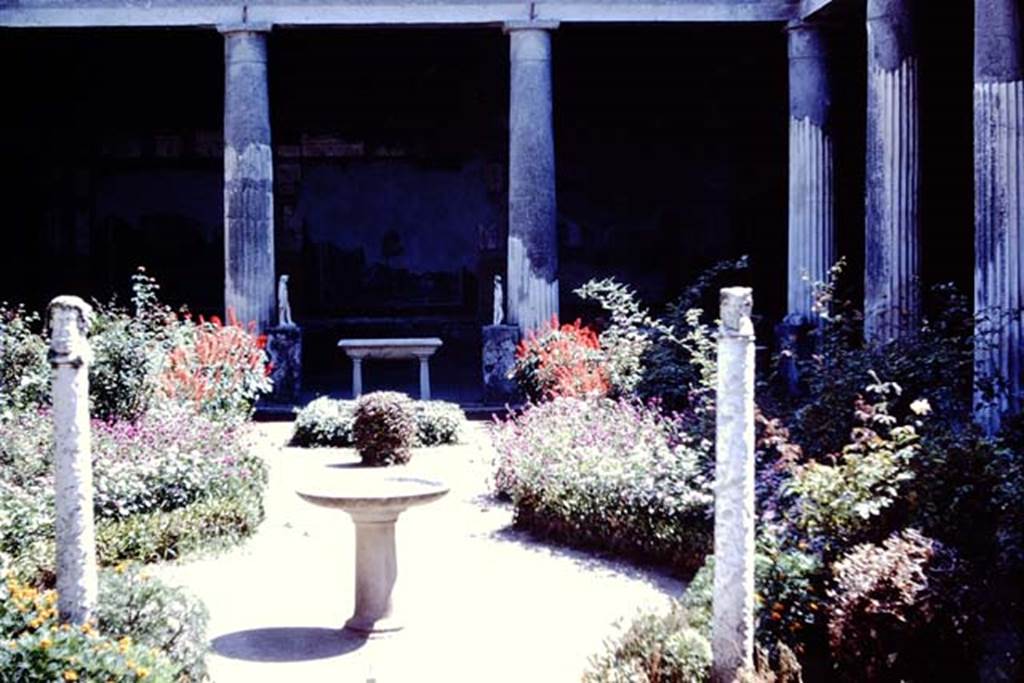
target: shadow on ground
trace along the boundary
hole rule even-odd
[[[353,652],[365,644],[366,638],[342,630],[306,627],[272,627],[233,632],[216,638],[211,642],[214,653],[227,658],[259,662],[296,662],[330,658]]]

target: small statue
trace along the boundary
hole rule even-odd
[[[493,303],[493,325],[501,325],[504,320],[504,296],[502,284],[502,277],[499,275],[494,275]]]
[[[294,327],[296,326],[292,318],[291,309],[289,300],[288,287],[289,275],[285,274],[280,276],[277,295],[278,295],[279,327]]]

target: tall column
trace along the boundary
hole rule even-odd
[[[975,181],[975,311],[979,319],[975,349],[976,419],[990,434],[999,429],[1002,412],[1019,412],[1024,402],[1024,232],[1024,60],[1021,41],[1021,8],[1019,0],[975,0],[974,89]],[[986,389],[1002,380],[1006,392],[993,397]]]
[[[865,337],[871,342],[884,342],[912,333],[917,327],[920,319],[919,184],[919,133],[918,68],[914,40],[912,0],[867,0],[868,59],[866,201]]]
[[[273,324],[274,300],[274,250],[272,158],[267,75],[266,27],[241,26],[221,28],[225,38],[224,184],[225,240],[225,307],[233,310],[243,325],[254,320],[261,331]]]
[[[558,25],[533,23],[506,25],[510,37],[509,190],[509,230],[507,259],[508,281],[508,311],[510,323],[518,325],[523,334],[539,329],[553,316],[558,315],[558,270],[554,143],[552,119],[551,48],[550,30]]]
[[[827,281],[830,269],[836,258],[835,235],[835,189],[831,124],[832,92],[829,70],[827,37],[822,27],[798,21],[788,27],[789,80],[789,209],[788,260],[788,322],[795,324],[813,322],[814,284]]]

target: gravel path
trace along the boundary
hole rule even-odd
[[[615,630],[614,621],[632,615],[640,606],[666,606],[671,595],[679,595],[683,585],[668,576],[538,542],[510,529],[512,510],[487,496],[492,451],[484,425],[472,423],[464,445],[418,450],[407,470],[418,475],[443,479],[452,489],[442,501],[404,513],[398,522],[399,586],[395,601],[408,627],[391,637],[363,641],[338,629],[353,611],[353,527],[346,514],[309,505],[294,495],[295,485],[327,464],[357,460],[349,449],[304,450],[284,447],[292,425],[281,423],[254,426],[257,447],[271,468],[266,520],[258,534],[243,546],[224,555],[157,569],[162,578],[188,587],[205,601],[211,613],[210,633],[215,651],[208,660],[215,683],[329,681],[390,683],[421,682],[506,682],[556,683],[579,680],[589,658]]]

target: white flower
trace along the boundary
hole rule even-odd
[[[919,399],[914,401],[910,405],[910,410],[915,414],[921,416],[932,413],[932,409],[927,399]]]

